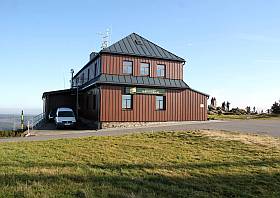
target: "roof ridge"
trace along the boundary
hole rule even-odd
[[[130,34],[124,37],[125,37],[115,42],[109,46],[105,48],[100,50],[101,53],[103,50],[105,50],[116,44],[116,43],[118,43],[123,40],[130,36],[131,34]],[[133,34],[133,33],[132,33]]]

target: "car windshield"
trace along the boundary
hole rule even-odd
[[[74,117],[74,115],[72,111],[59,111],[58,113],[58,117]]]

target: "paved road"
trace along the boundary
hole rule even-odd
[[[92,130],[75,130],[77,131],[69,130],[42,130],[34,131],[34,136],[22,138],[10,138],[0,139],[0,142],[7,142],[30,141],[41,141],[54,139],[69,138],[73,138],[95,136],[113,136],[127,134],[144,132],[159,131],[168,131],[189,130],[206,129],[219,130],[234,131],[248,133],[265,134],[277,137],[280,137],[280,120],[245,120],[243,121],[218,121],[196,122],[170,122],[147,127],[129,128],[122,129],[118,128],[112,129],[103,129],[98,131]]]

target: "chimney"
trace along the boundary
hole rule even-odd
[[[95,57],[98,53],[94,52],[93,51],[90,55],[90,60],[94,59]]]

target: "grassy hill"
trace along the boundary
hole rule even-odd
[[[197,131],[195,132],[175,132],[147,133],[114,137],[96,137],[77,139],[70,139],[39,142],[0,143],[0,197],[129,197],[234,197],[249,197],[253,196],[280,197],[280,140],[276,138],[210,131]]]
[[[220,114],[222,115],[216,114],[214,115],[208,115],[208,118],[211,120],[247,120],[251,119],[268,120],[280,120],[280,115],[274,114],[261,114],[243,115],[228,115]]]

